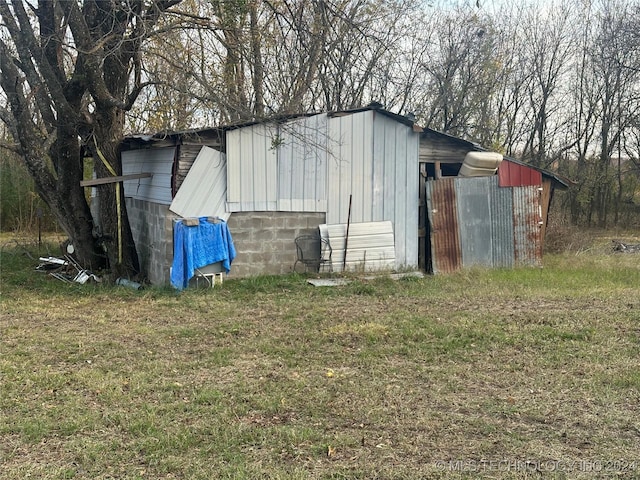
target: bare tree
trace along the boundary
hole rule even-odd
[[[430,47],[430,56],[426,59],[424,67],[426,72],[423,85],[424,96],[417,113],[427,126],[453,134],[463,136],[472,136],[476,129],[476,124],[486,118],[487,112],[482,112],[484,100],[491,96],[495,84],[494,39],[489,19],[480,16],[474,11],[467,8],[459,8],[452,11],[443,11],[433,17],[432,21],[423,29],[434,29],[433,43]]]
[[[89,268],[101,267],[107,257],[115,274],[128,276],[138,270],[138,261],[128,222],[121,184],[113,183],[99,186],[100,214],[99,224],[94,224],[81,183],[83,176],[83,157],[88,154],[93,157],[97,178],[121,175],[119,146],[123,135],[125,112],[130,110],[145,84],[142,77],[141,46],[153,33],[154,25],[181,0],[133,0],[114,2],[91,0],[40,0],[36,6],[27,3],[0,0],[0,83],[7,100],[0,107],[0,118],[6,123],[15,142],[15,149],[23,158],[35,182],[37,190],[75,246],[80,261]]]
[[[587,218],[588,223],[592,223],[592,215],[597,215],[598,225],[603,227],[607,226],[609,207],[615,198],[614,208],[616,212],[622,196],[621,167],[621,142],[624,131],[631,127],[640,110],[639,97],[636,89],[640,75],[638,56],[640,51],[637,46],[627,42],[628,37],[625,33],[628,20],[628,10],[626,6],[615,0],[604,1],[604,5],[597,18],[597,32],[590,50],[594,69],[594,83],[597,88],[597,110],[599,126],[599,153],[594,174],[599,181],[593,182],[590,191]],[[618,153],[616,179],[617,195],[612,190],[612,185],[606,181],[612,174],[612,159],[616,150]]]

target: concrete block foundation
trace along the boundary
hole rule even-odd
[[[269,274],[278,275],[292,272],[296,257],[295,238],[299,235],[317,232],[317,226],[326,222],[326,215],[322,213],[292,212],[237,212],[231,214],[228,224],[236,249],[237,255],[232,264],[229,278],[236,278]],[[127,197],[126,203],[133,236],[138,252],[142,273],[152,285],[170,285],[170,270],[173,260],[173,221],[181,218],[169,211],[168,206]]]
[[[233,212],[228,221],[228,226],[234,241],[237,256],[232,265],[230,277],[243,277],[270,274],[274,275],[291,273],[296,259],[296,250],[294,240],[299,235],[317,232],[318,225],[325,223],[326,215],[322,213],[292,212]]]

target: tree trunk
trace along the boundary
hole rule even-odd
[[[98,185],[98,193],[100,240],[106,252],[114,279],[120,276],[130,277],[134,276],[140,272],[138,257],[128,218],[122,182]],[[114,108],[108,109],[97,116],[97,123],[93,132],[93,136],[88,142],[88,146],[93,155],[95,172],[98,178],[105,178],[122,175],[122,168],[120,152],[120,143],[123,136],[123,123],[120,118],[125,114],[120,110]]]
[[[57,140],[50,150],[50,155],[57,166],[58,178],[56,189],[49,194],[53,197],[49,204],[63,228],[69,237],[69,241],[74,247],[76,260],[85,268],[92,270],[97,270],[106,266],[105,258],[102,251],[94,238],[94,223],[89,206],[85,188],[80,186],[83,172],[82,163],[83,165],[82,155],[77,135],[74,129],[59,129]],[[41,192],[41,196],[46,196],[46,193]]]
[[[25,162],[34,180],[37,192],[50,209],[59,224],[68,237],[68,241],[75,247],[74,256],[82,267],[92,270],[97,270],[105,266],[105,259],[93,238],[93,221],[84,190],[80,185],[81,178],[79,174],[80,170],[73,166],[81,160],[78,156],[74,158],[69,155],[73,150],[78,150],[77,139],[59,139],[56,146],[56,150],[67,153],[55,160],[57,165],[58,179],[52,178],[48,171],[38,168],[42,165],[41,158],[47,158],[41,144],[36,144],[23,136],[21,139]]]

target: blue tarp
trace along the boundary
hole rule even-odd
[[[181,220],[174,225],[174,255],[171,273],[171,284],[176,288],[181,290],[187,287],[190,279],[194,276],[195,269],[200,268],[213,263],[222,262],[224,270],[228,273],[232,262],[236,255],[234,244],[226,223],[220,219],[215,223],[209,222],[207,217],[200,217],[198,226],[185,226]]]

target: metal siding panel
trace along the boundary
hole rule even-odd
[[[290,173],[290,178],[284,178],[280,176],[281,180],[288,184],[289,190],[289,197],[292,201],[304,199],[305,168],[307,149],[308,151],[307,140],[305,137],[304,125],[301,125],[304,119],[300,121],[294,121],[286,124],[282,132],[285,143],[291,142],[291,151],[292,155]],[[278,171],[281,167],[278,163]],[[278,195],[282,199],[280,191]],[[288,131],[291,127],[292,131]]]
[[[418,177],[419,136],[408,127],[371,111],[329,118],[329,136],[332,147],[328,163],[327,224],[347,223],[349,195],[353,195],[351,223],[388,220],[392,221],[395,234],[395,256],[398,266],[417,266],[418,258]],[[338,157],[334,152],[340,152]]]
[[[341,165],[340,181],[339,185],[340,189],[340,194],[341,211],[339,212],[340,218],[340,223],[346,223],[348,218],[348,207],[350,195],[352,194],[352,179],[353,157],[353,114],[342,118],[340,133],[344,143],[341,147]]]
[[[531,180],[530,185],[535,186],[541,186],[542,184],[542,173],[538,171],[531,169]]]
[[[361,176],[360,189],[361,193],[360,218],[360,222],[369,222],[373,221],[372,209],[373,197],[373,133],[374,117],[371,113],[362,118],[363,127],[362,134],[362,141]]]
[[[494,267],[514,267],[514,261],[513,222],[513,202],[511,188],[501,188],[495,179],[490,189],[491,201],[491,215],[492,235],[493,239],[492,246],[492,263]]]
[[[521,186],[521,173],[520,165],[510,162],[509,175],[509,181],[508,186],[510,187]]]
[[[256,169],[254,165],[255,154],[254,149],[253,135],[252,134],[254,127],[248,127],[239,129],[240,136],[239,140],[240,150],[240,195],[239,202],[241,203],[249,201],[253,202],[255,197],[254,195],[255,189],[253,180],[256,173]]]
[[[343,117],[334,117],[329,119],[328,125],[330,148],[330,159],[328,163],[327,174],[327,223],[331,224],[336,223],[341,223],[342,212],[348,207],[342,208],[343,201],[340,188],[343,169],[343,144],[341,140],[341,127]],[[346,216],[344,221],[346,222]]]
[[[328,163],[331,159],[328,116],[324,114],[315,116],[310,119],[316,132],[315,139],[315,144],[318,148],[316,152],[315,163],[315,181],[314,185],[315,191],[313,198],[318,200],[318,205],[315,211],[320,212],[326,212],[327,204],[327,183]]]
[[[351,182],[354,202],[352,212],[352,222],[369,222],[380,216],[374,213],[374,184],[375,180],[374,165],[374,130],[377,126],[377,122],[372,111],[365,111],[353,115],[353,130],[352,135],[353,147],[352,151],[353,165]]]
[[[346,270],[355,271],[368,271],[391,270],[396,267],[393,225],[389,220],[384,222],[372,222],[354,223],[349,225],[349,236],[347,244],[346,265]],[[341,272],[345,255],[345,239],[347,224],[324,224],[319,226],[321,235],[328,239],[332,249],[332,267],[334,272]]]
[[[385,198],[385,170],[387,158],[385,154],[385,146],[387,141],[385,123],[377,120],[381,117],[379,115],[374,122],[373,127],[373,136],[372,141],[373,145],[372,152],[372,186],[371,221],[380,221],[384,220]]]
[[[226,134],[227,170],[227,201],[230,203],[237,204],[241,199],[241,154],[240,129],[228,131]]]
[[[311,123],[311,119],[304,118],[300,126],[303,131],[300,134],[303,141],[301,163],[301,176],[291,180],[294,185],[291,191],[295,192],[295,199],[300,199],[302,208],[298,211],[304,211],[306,199],[313,199],[317,198],[315,184],[317,175],[316,168],[316,157],[320,152],[320,147],[316,144],[315,132]]]
[[[523,186],[521,187],[514,187],[512,191],[513,199],[514,243],[514,257],[516,265],[528,265],[537,266],[541,265],[541,246],[540,213],[539,192],[537,187],[533,186]]]
[[[456,191],[456,201],[463,268],[477,265],[492,266],[492,243],[490,197],[489,193],[491,177],[480,177],[478,178],[456,178],[454,184]]]
[[[397,267],[416,267],[418,263],[418,211],[419,135],[410,128],[382,115],[373,115],[372,137],[371,157],[373,164],[370,169],[370,182],[372,221],[392,220],[394,228]],[[384,177],[390,173],[389,179]],[[393,206],[393,209],[386,207]]]
[[[340,144],[340,163],[339,192],[341,209],[339,213],[340,223],[347,223],[348,215],[348,207],[350,195],[352,194],[351,185],[351,180],[353,160],[352,158],[353,140],[353,130],[352,126],[353,120],[353,114],[342,118],[340,130],[340,137],[344,143]]]
[[[277,195],[278,183],[277,162],[275,151],[270,148],[275,131],[272,126],[264,125],[254,125],[227,132],[227,150],[228,208],[232,211],[273,211],[277,209]]]
[[[173,212],[183,217],[218,216],[227,219],[225,202],[226,198],[226,161],[223,153],[205,146],[197,156],[169,208]]]
[[[254,204],[253,211],[266,211],[274,209],[272,205],[277,201],[277,191],[278,185],[276,152],[271,147],[272,138],[280,133],[273,126],[267,125],[259,125],[254,133],[252,140],[253,146],[253,165],[254,169],[253,174],[253,194],[252,196]],[[248,194],[247,199],[252,198]]]
[[[405,265],[407,255],[406,251],[407,233],[406,229],[408,218],[407,192],[409,180],[409,175],[406,168],[407,156],[407,134],[408,127],[395,121],[395,125],[390,125],[390,128],[394,130],[396,141],[396,145],[394,161],[396,170],[394,191],[395,195],[395,214],[392,220],[394,221],[396,238],[396,257],[399,264]],[[418,171],[417,165],[412,173],[411,178],[415,179]],[[417,237],[417,226],[410,234]],[[417,212],[411,215],[417,219]],[[414,203],[417,207],[417,198]]]
[[[502,187],[537,186],[541,185],[542,181],[542,177],[541,172],[529,167],[512,162],[505,158],[501,164],[498,171],[499,180],[499,185]]]
[[[330,126],[331,140],[336,157],[330,162],[331,166],[329,176],[330,196],[327,214],[327,223],[347,223],[349,209],[349,196],[354,193],[352,189],[352,171],[354,160],[353,151],[354,147],[353,130],[354,115],[330,118]]]
[[[293,124],[289,127],[292,131],[277,149],[278,165],[278,209],[281,211],[291,211],[291,201],[295,196],[293,184],[294,172],[294,159],[296,154],[297,144],[297,137],[294,133],[295,127]]]
[[[384,198],[383,219],[390,219],[395,218],[396,206],[395,207],[397,182],[396,181],[396,146],[398,139],[394,128],[385,128],[384,133],[384,155],[385,159],[384,176]]]
[[[276,150],[278,183],[277,197],[278,211],[299,211],[322,212],[326,211],[327,148],[327,126],[326,115],[316,115],[316,116],[297,119],[280,126],[280,130],[283,142]]]
[[[364,207],[365,203],[364,190],[365,192],[364,183],[370,180],[365,178],[365,158],[366,154],[365,149],[366,139],[371,139],[371,135],[365,135],[365,131],[366,115],[359,113],[352,116],[351,129],[351,141],[350,158],[351,168],[349,193],[345,192],[346,195],[352,194],[352,199],[351,222],[356,223],[361,223],[365,221],[364,216]]]
[[[499,180],[499,187],[507,187],[510,183],[509,178],[510,168],[511,162],[507,161],[508,160],[503,160],[498,169],[497,173]]]
[[[163,148],[139,150],[133,150],[122,152],[122,164],[123,174],[146,173],[151,173],[153,177],[124,181],[123,184],[125,197],[130,197],[140,200],[169,205],[172,200],[172,193],[171,184],[173,165],[175,157],[175,147]]]
[[[406,238],[405,257],[405,266],[418,267],[419,263],[419,235],[420,193],[419,164],[419,142],[420,138],[418,132],[413,132],[412,128],[405,129],[407,141],[406,168],[407,175],[406,198],[407,211],[405,233]]]
[[[438,180],[426,182],[426,190],[428,218],[431,226],[430,231],[431,255],[434,273],[447,273],[455,271],[461,267],[462,259],[457,218],[454,178],[447,178]]]

